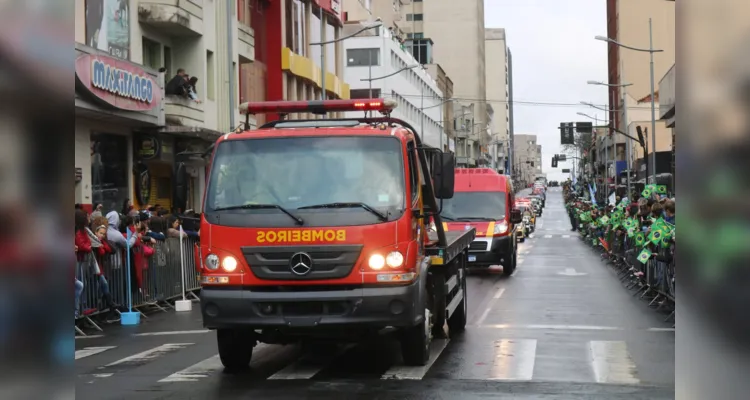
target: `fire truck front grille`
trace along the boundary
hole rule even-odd
[[[328,246],[277,246],[255,247],[246,246],[241,248],[243,254],[253,274],[259,279],[272,280],[308,280],[339,279],[349,276],[362,250],[362,245],[332,245]]]

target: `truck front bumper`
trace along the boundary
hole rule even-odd
[[[481,267],[488,267],[494,265],[500,265],[510,260],[515,249],[515,243],[516,237],[515,233],[506,236],[483,239],[475,239],[475,241],[481,240],[486,241],[488,246],[486,251],[469,251],[468,267],[472,268]]]
[[[404,327],[414,326],[424,318],[424,285],[419,282],[421,277],[410,285],[370,288],[359,288],[312,291],[276,291],[254,290],[245,288],[205,287],[201,290],[201,307],[204,327],[211,329],[238,328],[258,329],[269,328],[299,329],[349,327],[355,326],[365,328]]]

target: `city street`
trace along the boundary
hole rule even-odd
[[[281,346],[260,344],[255,350],[249,371],[233,374],[223,372],[217,351],[215,332],[203,330],[197,302],[191,312],[155,314],[136,327],[107,326],[103,335],[76,339],[76,397],[80,399],[223,399],[273,398],[462,399],[665,399],[674,398],[675,334],[669,323],[622,287],[613,272],[571,230],[559,187],[550,188],[542,218],[538,218],[536,234],[519,245],[518,271],[509,279],[496,272],[474,273],[468,282],[469,324],[464,335],[433,341],[433,355],[426,367],[408,367],[401,365],[398,343],[388,333],[373,342],[306,353],[297,345]]]

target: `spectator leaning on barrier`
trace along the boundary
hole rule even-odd
[[[134,236],[128,241],[119,230],[120,222],[120,217],[117,211],[112,211],[107,213],[106,217],[108,221],[107,238],[110,242],[114,244],[117,248],[121,249],[125,249],[131,247],[135,245],[136,237]]]
[[[675,223],[675,201],[670,199],[665,202],[664,207],[664,220],[669,223],[674,225]]]
[[[87,230],[90,237],[91,244],[96,256],[93,261],[96,267],[98,285],[101,293],[105,308],[109,309],[109,314],[106,319],[107,322],[115,322],[119,320],[119,316],[116,311],[118,306],[113,300],[110,290],[108,281],[104,275],[103,265],[104,257],[108,254],[112,253],[112,249],[109,245],[106,240],[107,225],[103,224],[94,228],[94,232]]]
[[[87,232],[86,231],[89,220],[88,214],[84,211],[80,209],[76,209],[74,218],[75,226],[75,244],[77,264],[76,263],[75,282],[75,317],[78,318],[80,307],[80,299],[83,289],[83,282],[77,278],[83,274],[83,268],[88,264],[88,256],[91,255],[92,249],[91,243]]]
[[[179,218],[173,215],[169,219],[169,225],[167,231],[167,236],[173,238],[177,238],[181,237],[179,228],[181,224],[181,222]],[[186,239],[187,235],[183,230],[182,237]]]

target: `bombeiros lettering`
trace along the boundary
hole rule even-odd
[[[319,230],[287,230],[257,231],[256,241],[259,243],[287,243],[310,242],[334,242],[346,240],[346,230]]]
[[[91,81],[92,86],[124,98],[128,98],[150,104],[153,100],[154,96],[154,85],[153,81],[149,76],[143,75],[138,75],[128,71],[116,68],[98,59],[93,59],[91,67]]]

